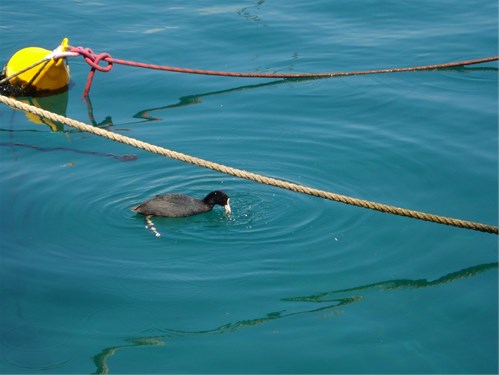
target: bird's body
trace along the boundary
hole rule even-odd
[[[203,199],[198,199],[182,194],[172,194],[156,195],[155,197],[148,200],[133,208],[133,210],[147,216],[154,216],[169,217],[173,218],[178,217],[185,217],[208,212],[217,204],[225,207],[226,214],[230,214],[231,211],[229,203],[229,197],[224,193],[220,191],[214,191],[209,194]]]
[[[132,210],[145,216],[146,224],[146,228],[150,229],[158,238],[160,235],[151,219],[153,216],[168,217],[173,218],[186,217],[208,212],[216,205],[224,206],[226,215],[231,214],[231,209],[229,203],[229,198],[223,191],[213,191],[207,195],[204,199],[198,199],[182,194],[168,194],[158,195],[132,208]]]
[[[210,211],[212,207],[205,205],[202,200],[181,194],[166,194],[164,195],[157,195],[153,198],[148,200],[133,208],[133,210],[139,213],[148,215],[166,217],[185,217]]]

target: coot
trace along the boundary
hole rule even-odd
[[[228,215],[232,212],[229,204],[229,197],[223,191],[213,191],[207,195],[204,199],[198,199],[182,194],[170,194],[158,195],[131,209],[150,218],[152,216],[173,217],[185,217],[208,212],[216,205],[224,206],[226,215]]]

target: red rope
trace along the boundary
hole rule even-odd
[[[344,72],[301,73],[292,74],[288,73],[252,73],[230,72],[207,70],[183,68],[157,65],[124,60],[112,58],[108,53],[95,54],[91,49],[80,47],[70,47],[70,51],[82,55],[91,68],[85,89],[84,96],[88,95],[94,75],[96,70],[104,72],[109,72],[112,68],[113,64],[118,64],[142,68],[181,73],[208,75],[231,77],[260,78],[283,79],[304,79],[325,78],[388,73],[418,71],[453,68],[468,65],[479,64],[499,60],[499,56],[488,57],[486,58],[440,64],[429,65],[401,68],[392,68],[362,71]],[[104,66],[99,65],[102,60],[108,64]]]

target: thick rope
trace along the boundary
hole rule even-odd
[[[125,144],[150,152],[170,158],[244,179],[321,198],[378,211],[451,226],[490,233],[499,234],[499,228],[495,226],[446,217],[363,200],[280,180],[223,165],[174,151],[102,129],[26,104],[17,100],[0,95],[0,102],[16,109],[35,114],[54,121],[62,123],[82,131],[90,133],[118,142]]]

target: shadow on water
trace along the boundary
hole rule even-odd
[[[287,82],[287,80],[280,80],[254,85],[249,85],[211,92],[191,95],[180,98],[178,103],[153,108],[145,109],[133,115],[133,118],[141,119],[141,121],[127,123],[119,125],[133,125],[147,122],[163,120],[162,118],[152,117],[149,113],[165,110],[178,108],[198,104],[202,102],[202,98],[246,90],[253,89],[282,84]],[[112,158],[122,161],[132,161],[137,159],[137,155],[133,154],[118,155],[93,151],[84,151],[72,148],[62,147],[47,148],[29,144],[14,142],[2,142],[0,147],[6,147],[27,148],[42,152],[58,152],[63,151]],[[67,104],[67,91],[65,93],[49,97],[39,98],[25,97],[19,98],[22,102],[65,116]],[[90,97],[84,97],[89,121],[93,126],[107,129],[115,126],[112,120],[111,116],[106,116],[104,120],[98,122],[94,116],[92,103]],[[27,119],[36,124],[40,124],[47,125],[51,131],[58,132],[65,132],[64,128],[64,124],[52,122],[41,117],[26,113]],[[2,131],[13,133],[22,130],[0,129]],[[28,132],[34,132],[34,130],[25,130]]]
[[[105,153],[93,151],[87,151],[64,147],[58,147],[50,148],[33,145],[23,143],[7,142],[0,142],[0,147],[12,147],[32,149],[37,151],[44,152],[53,152],[64,151],[76,153],[81,154],[91,155],[105,157],[122,161],[132,161],[137,159],[137,155],[131,154],[118,155],[110,153]]]
[[[271,312],[264,316],[252,319],[228,323],[212,329],[197,331],[186,331],[170,329],[163,329],[161,335],[126,338],[127,344],[105,348],[92,358],[96,367],[94,374],[108,374],[110,370],[108,360],[119,351],[136,347],[155,346],[164,346],[166,341],[173,340],[177,337],[216,335],[235,332],[243,328],[251,327],[264,324],[279,319],[327,311],[362,301],[366,297],[361,293],[369,290],[376,289],[383,291],[392,291],[402,289],[416,289],[433,287],[473,277],[485,272],[498,269],[498,262],[478,265],[445,275],[437,279],[429,281],[425,279],[406,279],[388,280],[346,289],[330,291],[309,296],[285,298],[281,301],[296,302],[323,303],[326,305],[289,313],[285,311]],[[356,294],[337,298],[333,297],[342,293],[352,293]],[[334,316],[334,311],[329,314]]]
[[[164,120],[162,118],[153,116],[149,113],[166,110],[180,108],[202,103],[203,98],[236,92],[261,88],[271,86],[279,85],[293,81],[313,80],[311,79],[281,79],[263,83],[250,85],[240,86],[227,89],[190,95],[179,98],[177,103],[141,110],[131,117],[142,120],[142,121],[123,123],[118,125],[132,125],[148,122]],[[67,91],[66,93],[44,98],[33,98],[31,97],[17,98],[21,101],[39,108],[43,109],[65,116],[67,103]],[[100,122],[95,118],[93,106],[90,96],[83,97],[87,109],[87,113],[90,123],[94,126],[104,128],[109,128],[117,125],[113,123],[111,116],[107,116]],[[44,119],[27,113],[26,116],[32,123],[48,125],[52,131],[63,131],[63,124],[58,123],[48,122]]]
[[[164,118],[154,116],[150,113],[185,107],[202,103],[202,99],[208,97],[221,95],[273,86],[281,85],[286,83],[328,79],[338,79],[346,77],[323,77],[319,78],[313,77],[311,78],[294,78],[282,79],[256,84],[240,86],[227,89],[184,96],[179,98],[177,103],[145,109],[138,112],[131,117],[141,120],[140,121],[124,123],[119,125],[133,125],[147,122],[160,121]],[[85,99],[87,107],[88,116],[91,123],[95,126],[108,128],[114,125],[111,116],[106,116],[104,120],[98,123],[93,114],[93,107],[90,98],[86,97]],[[499,69],[492,67],[458,67],[456,68],[442,69],[448,71],[457,71],[463,73],[470,73],[476,71],[490,71],[497,72]]]
[[[276,80],[258,84],[241,86],[227,89],[204,93],[196,94],[180,97],[178,103],[157,107],[142,110],[133,115],[134,118],[146,120],[142,122],[155,121],[159,121],[163,118],[151,116],[151,113],[166,110],[185,107],[202,103],[202,98],[243,91],[267,87],[285,84],[291,82],[298,82],[325,79],[334,79],[345,78],[343,77],[325,77],[321,78],[292,78]],[[497,72],[499,69],[491,67],[459,67],[457,68],[446,69],[448,70],[452,70],[464,73],[469,73],[475,71],[490,71]]]
[[[157,107],[142,110],[136,113],[133,117],[139,119],[143,119],[147,121],[157,121],[162,120],[162,118],[154,117],[149,113],[154,112],[185,107],[202,103],[202,99],[208,97],[237,92],[284,84],[291,80],[284,80],[284,79],[253,85],[248,85],[227,89],[204,93],[196,94],[180,97],[178,103]]]
[[[382,291],[392,291],[400,289],[415,289],[432,287],[456,281],[462,279],[467,279],[483,272],[498,268],[498,263],[489,263],[468,268],[448,274],[435,280],[429,281],[425,279],[420,279],[416,280],[408,279],[390,280],[357,287],[327,292],[309,296],[282,299],[285,301],[316,302],[323,302],[334,301],[337,299],[329,300],[328,298],[337,294],[344,293],[348,293],[364,291],[372,289],[378,289]]]

